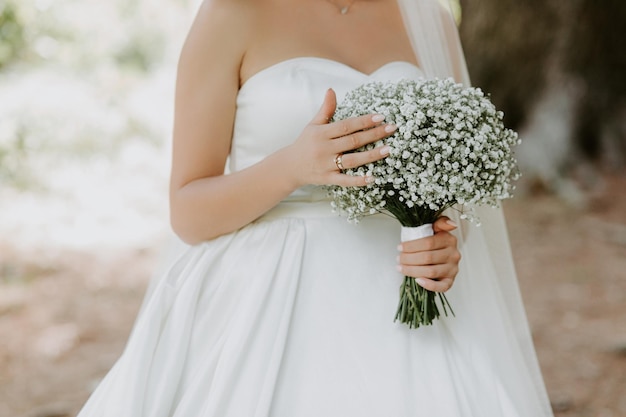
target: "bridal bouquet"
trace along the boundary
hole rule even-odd
[[[462,211],[461,218],[478,221],[471,210],[473,205],[497,206],[499,200],[511,197],[512,181],[520,177],[511,147],[519,143],[517,134],[503,125],[503,115],[478,88],[465,87],[451,80],[421,79],[389,83],[373,82],[363,85],[348,93],[334,114],[334,121],[374,113],[385,115],[387,122],[399,126],[394,135],[355,151],[361,151],[385,144],[391,147],[390,154],[384,159],[344,172],[350,175],[372,175],[376,180],[365,187],[344,187],[334,186],[330,188],[333,209],[345,213],[350,221],[356,222],[364,216],[381,212],[390,214],[402,224],[402,240],[409,240],[433,234],[431,225],[445,210],[454,206]],[[446,316],[448,308],[454,314],[444,294],[431,292],[419,286],[413,277],[405,277],[395,318],[413,328],[430,324],[441,315],[436,302],[437,296]]]

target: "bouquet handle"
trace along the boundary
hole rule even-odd
[[[423,225],[415,227],[411,227],[403,226],[401,228],[401,241],[404,242],[411,240],[413,240],[431,236],[435,234],[432,227],[432,223],[428,223]]]
[[[406,276],[400,290],[400,299],[396,315],[396,320],[406,324],[411,328],[417,328],[423,325],[431,325],[435,319],[440,318],[440,312],[435,299],[439,298],[444,314],[448,316],[448,309],[453,316],[454,314],[445,296],[443,293],[435,293],[425,289],[417,284],[415,278]],[[405,242],[410,240],[414,240],[434,235],[434,231],[432,227],[432,222],[415,227],[401,226],[401,241]]]

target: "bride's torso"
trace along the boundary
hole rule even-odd
[[[421,70],[411,63],[400,61],[389,62],[368,75],[345,64],[330,59],[313,57],[299,57],[282,61],[268,67],[252,75],[241,87],[237,99],[237,107],[228,170],[234,172],[253,165],[275,151],[292,143],[320,108],[326,89],[332,88],[336,93],[339,104],[347,92],[366,82],[373,81],[391,81],[403,78],[415,78],[423,76]],[[310,186],[305,190],[299,190],[296,194],[312,191]]]
[[[239,65],[240,88],[237,95],[234,128],[227,170],[233,172],[249,167],[279,149],[294,142],[319,109],[327,89],[333,88],[339,104],[346,92],[370,80],[391,80],[422,75],[418,69],[415,56],[403,24],[396,0],[352,1],[347,14],[340,13],[334,2],[297,0],[260,0],[246,6],[247,14],[246,47]]]
[[[364,73],[372,73],[386,63],[394,61],[405,61],[417,64],[413,48],[406,31],[397,0],[359,0],[350,2],[348,12],[344,14],[340,12],[341,1],[297,0],[256,0],[248,3],[236,16],[244,16],[237,21],[242,27],[230,28],[243,38],[237,43],[243,46],[239,68],[240,85],[263,70],[296,57],[321,57],[343,63]]]

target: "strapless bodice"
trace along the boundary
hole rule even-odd
[[[552,417],[550,403],[543,386],[510,257],[503,219],[497,211],[481,212],[483,227],[457,230],[462,259],[454,286],[447,294],[457,316],[442,317],[430,326],[414,329],[393,321],[403,276],[396,270],[401,223],[386,215],[367,216],[357,227],[332,212],[327,201],[311,202],[321,194],[312,186],[299,190],[252,224],[208,241],[174,250],[163,264],[162,273],[155,276],[124,352],[82,410],[78,417],[268,417],[349,416]],[[244,84],[239,94],[230,168],[237,171],[257,162],[271,152],[294,141],[319,108],[326,89],[335,88],[340,101],[347,91],[369,80],[392,80],[423,75],[416,67],[406,63],[389,63],[368,76],[333,60],[300,58],[281,62],[258,73]]]
[[[237,107],[231,151],[228,168],[230,172],[241,170],[258,162],[271,153],[293,142],[318,111],[328,88],[334,89],[339,103],[347,92],[366,82],[398,80],[402,78],[417,78],[423,76],[422,70],[410,63],[401,61],[390,62],[368,75],[342,63],[328,59],[312,57],[300,57],[285,60],[266,68],[255,74],[242,85],[237,98]],[[319,190],[315,187],[307,187],[296,192],[292,197],[315,198]]]

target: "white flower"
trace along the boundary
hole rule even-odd
[[[467,88],[450,80],[422,79],[387,83],[374,82],[366,84],[350,92],[338,107],[333,119],[338,120],[373,113],[386,115],[386,121],[398,125],[397,131],[390,137],[357,150],[365,150],[386,144],[392,147],[389,157],[345,172],[350,175],[372,175],[377,180],[365,187],[330,187],[334,209],[346,213],[350,221],[357,221],[362,216],[390,209],[389,200],[402,203],[409,210],[429,209],[438,212],[454,205],[467,203],[496,206],[501,199],[510,197],[513,187],[510,182],[520,177],[511,148],[520,142],[517,134],[503,126],[503,114],[497,110],[482,91],[476,88]],[[463,218],[475,218],[470,210],[464,210]]]

